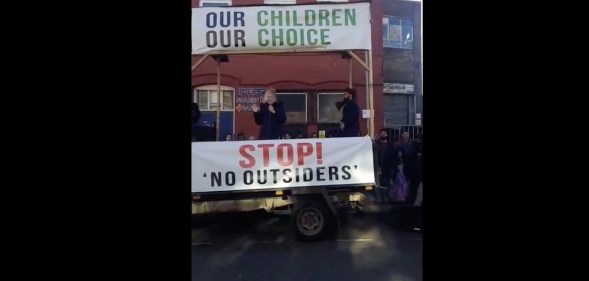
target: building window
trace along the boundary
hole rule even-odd
[[[386,48],[413,49],[413,21],[410,19],[388,16],[383,16],[383,25],[382,29],[383,39],[383,47]]]
[[[336,107],[335,103],[343,100],[343,93],[318,93],[317,98],[317,109],[318,123],[336,123],[340,122],[342,117],[342,113]]]
[[[264,4],[276,5],[276,4],[280,5],[291,4],[296,4],[296,0],[264,0]]]
[[[290,124],[297,123],[307,124],[307,93],[277,93],[277,100],[283,104],[287,119],[286,123]]]
[[[199,3],[200,7],[218,7],[231,6],[231,0],[200,0]]]
[[[216,84],[211,86],[207,86],[195,88],[193,94],[192,101],[198,103],[200,111],[216,111],[218,104],[218,98]],[[221,86],[222,98],[222,104],[221,111],[233,111],[234,107],[234,92],[233,88],[225,86]]]

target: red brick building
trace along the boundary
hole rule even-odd
[[[349,86],[349,60],[340,53],[282,53],[278,54],[252,55],[228,55],[229,62],[221,62],[222,105],[220,131],[221,138],[229,133],[233,134],[244,133],[248,137],[258,135],[259,128],[254,122],[253,113],[238,107],[238,99],[248,92],[255,92],[268,86],[276,87],[278,99],[285,102],[288,119],[285,130],[293,134],[301,132],[308,136],[319,130],[329,130],[337,127],[339,113],[335,109],[334,102],[340,100],[342,90]],[[193,100],[198,103],[202,113],[201,122],[212,124],[216,119],[217,64],[213,58],[208,59],[192,72]],[[376,132],[384,126],[382,109],[383,95],[382,24],[382,14],[379,0],[367,1],[350,1],[329,1],[333,2],[371,2],[372,28],[372,46],[374,87],[375,127]],[[211,6],[227,6],[264,5],[268,3],[303,4],[313,4],[325,1],[315,0],[192,0],[192,7]],[[368,109],[367,96],[367,73],[361,65],[352,59],[352,85],[358,94],[356,101],[362,109]],[[369,119],[361,119],[361,135],[369,133],[367,126]],[[365,61],[365,51],[355,51],[357,56]],[[196,63],[202,56],[195,54],[192,58],[192,64]]]

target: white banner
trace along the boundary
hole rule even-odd
[[[192,192],[251,190],[300,187],[307,186],[348,185],[375,184],[373,160],[372,140],[368,137],[347,138],[269,140],[217,142],[192,142]]]
[[[295,52],[306,51],[337,50],[359,49],[366,50],[371,49],[371,24],[370,3],[355,3],[351,4],[272,6],[232,7],[202,7],[192,9],[192,54],[221,53],[255,53],[274,52],[278,50]]]

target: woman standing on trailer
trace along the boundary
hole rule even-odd
[[[258,140],[281,139],[283,134],[283,125],[286,121],[287,117],[282,103],[276,100],[276,90],[272,87],[270,87],[265,90],[264,98],[265,102],[259,105],[255,104],[251,106],[254,113],[254,117],[256,124],[260,126],[260,130]]]

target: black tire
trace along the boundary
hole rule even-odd
[[[299,240],[307,242],[319,241],[332,231],[334,226],[334,216],[326,204],[315,200],[304,200],[297,202],[291,216],[291,227]]]

